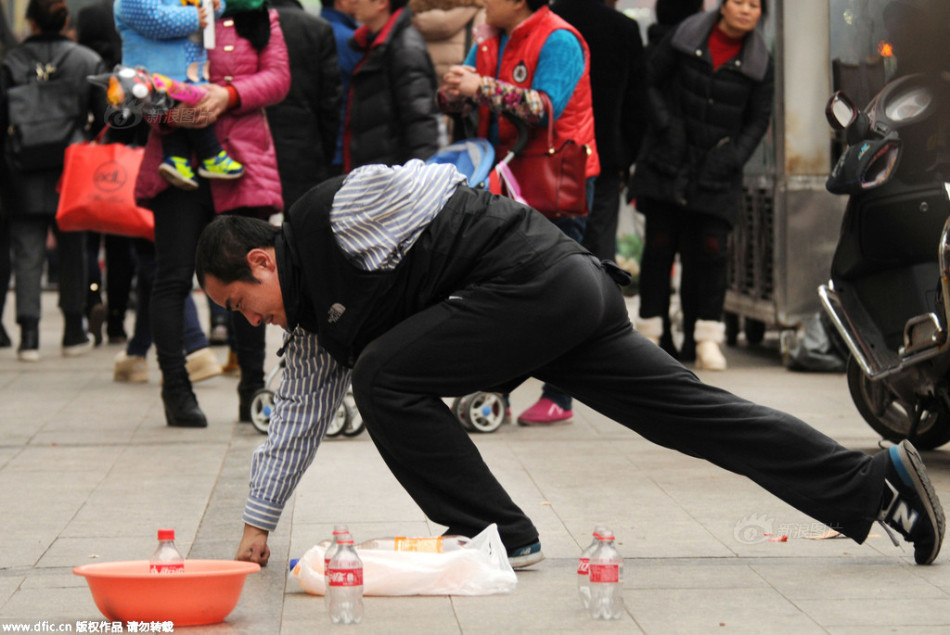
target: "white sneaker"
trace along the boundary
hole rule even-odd
[[[17,353],[18,360],[25,362],[40,362],[40,354],[38,349],[20,349]]]
[[[203,347],[191,353],[186,356],[186,370],[189,376],[189,380],[193,383],[199,382],[221,374],[222,374],[222,367],[210,347]]]
[[[113,378],[115,382],[126,383],[146,383],[148,379],[147,363],[145,357],[139,356],[128,356],[125,351],[121,351],[115,358]]]

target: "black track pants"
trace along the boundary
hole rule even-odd
[[[589,406],[656,443],[701,458],[748,477],[784,501],[861,543],[877,513],[883,484],[884,454],[873,457],[847,449],[794,417],[739,398],[727,392],[701,383],[696,376],[632,329],[620,290],[591,256],[573,254],[533,279],[517,282],[499,280],[460,289],[441,302],[405,320],[370,344],[358,359],[353,375],[354,394],[369,431],[388,467],[430,519],[449,527],[448,532],[471,536],[495,522],[508,549],[535,541],[538,531],[497,482],[471,440],[440,397],[461,395],[493,386],[511,387],[530,375],[558,386]]]

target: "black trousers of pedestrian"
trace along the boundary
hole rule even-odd
[[[201,230],[216,216],[207,181],[199,178],[199,190],[185,191],[171,187],[160,194],[151,202],[155,217],[155,250],[157,269],[152,291],[150,316],[154,343],[166,388],[190,387],[185,368],[184,341],[184,300],[194,287],[195,249]],[[264,386],[265,326],[253,327],[242,317],[233,320],[237,342],[236,350],[241,371],[240,389]],[[254,209],[239,209],[229,212],[257,216]]]
[[[441,398],[497,386],[511,388],[529,375],[556,384],[589,406],[657,444],[701,458],[748,477],[784,501],[861,543],[878,511],[883,485],[885,458],[849,450],[792,416],[749,402],[720,389],[705,385],[692,373],[632,329],[621,292],[593,257],[573,254],[533,279],[517,282],[501,279],[464,288],[404,321],[371,343],[358,358],[353,374],[354,395],[369,432],[389,468],[429,518],[448,527],[448,532],[471,536],[495,522],[508,549],[532,543],[538,536],[536,528],[493,476],[474,445]]]
[[[589,251],[602,260],[615,260],[617,252],[616,247],[616,239],[618,230],[621,182],[620,173],[608,170],[603,170],[594,183],[594,190],[593,203],[589,213],[582,243]]]
[[[675,204],[649,200],[639,203],[647,216],[645,241],[640,276],[640,317],[645,318],[668,315],[671,289],[670,273],[676,254],[680,254],[682,269],[680,284],[680,296],[683,313],[683,330],[687,341],[693,341],[693,328],[697,319],[721,322],[727,281],[728,236],[732,228],[726,221],[713,215],[692,211]]]

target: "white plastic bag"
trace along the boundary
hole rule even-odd
[[[356,549],[363,562],[364,595],[377,596],[440,595],[486,595],[511,592],[517,584],[517,577],[508,560],[496,526],[492,524],[461,549],[440,553],[427,553],[372,549]],[[324,567],[324,546],[317,545],[307,550],[290,573],[307,593],[323,596],[325,592]]]

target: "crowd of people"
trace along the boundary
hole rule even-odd
[[[109,114],[102,89],[84,79],[124,63],[205,88],[216,110],[205,122],[175,121],[175,109],[157,126],[137,117],[130,122],[112,120],[104,140],[146,147],[136,186],[136,200],[155,214],[155,240],[60,231],[55,220],[62,160],[38,168],[24,166],[8,136],[0,178],[0,254],[0,282],[7,289],[14,280],[19,341],[2,324],[6,292],[0,300],[0,347],[14,347],[20,361],[40,361],[39,323],[42,277],[58,289],[64,324],[62,354],[79,355],[104,343],[121,346],[112,372],[116,382],[148,382],[148,352],[155,343],[168,425],[207,425],[190,384],[228,372],[238,375],[238,417],[247,420],[251,396],[263,385],[263,335],[209,301],[210,321],[204,329],[192,295],[192,247],[201,227],[217,214],[238,213],[266,219],[285,210],[318,182],[368,164],[399,165],[413,159],[426,160],[451,141],[480,133],[502,152],[513,145],[513,128],[506,117],[518,117],[530,126],[530,145],[541,145],[547,117],[540,96],[550,99],[557,137],[573,138],[590,148],[585,192],[590,216],[551,217],[553,224],[603,258],[613,258],[619,193],[643,135],[641,108],[643,52],[637,23],[599,0],[561,0],[550,7],[540,0],[520,4],[507,0],[335,0],[326,2],[318,17],[294,0],[215,0],[210,16],[200,4],[163,0],[101,0],[85,6],[74,20],[63,0],[30,0],[26,16],[32,33],[19,44],[4,21],[0,116],[7,116],[13,94],[37,81],[32,63],[43,62],[47,78],[66,79],[83,99],[73,116],[69,141],[89,140],[101,130]],[[540,399],[517,419],[527,426],[571,421],[571,396],[546,384]],[[527,19],[514,41],[540,21],[551,37],[523,44],[533,48],[530,74],[515,78],[507,61],[524,45],[507,46],[511,33]],[[491,79],[495,96],[460,94],[451,87],[464,75]],[[206,50],[198,33],[213,22],[219,45]],[[475,54],[489,41],[500,53],[495,61]],[[226,361],[213,352],[212,345],[227,345]],[[74,51],[61,61],[58,51]]]

